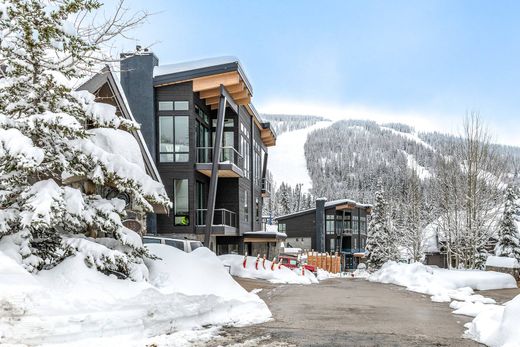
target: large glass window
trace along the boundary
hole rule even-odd
[[[189,109],[189,102],[187,101],[175,101],[174,103],[174,107],[175,111],[188,111]]]
[[[244,174],[246,178],[250,178],[250,150],[249,145],[250,147],[249,138],[249,132],[246,126],[242,123],[240,123],[240,148],[242,157],[244,161],[243,168]]]
[[[196,131],[197,139],[196,137],[197,155],[197,162],[202,163],[206,163],[210,161],[210,151],[208,147],[210,146],[210,133],[208,128],[204,124],[197,120]]]
[[[354,233],[358,233],[359,229],[358,228],[359,222],[358,217],[357,215],[353,215],[352,218],[352,232]]]
[[[286,224],[284,223],[279,223],[278,226],[278,231],[284,233],[286,232]]]
[[[249,221],[249,216],[248,199],[248,192],[246,189],[244,192],[243,215],[244,215],[244,221],[247,222]]]
[[[159,119],[159,150],[160,154],[159,156],[160,162],[185,162],[189,161],[189,116],[161,116]]]
[[[173,117],[159,117],[159,140],[160,162],[174,162],[174,146],[173,121]]]
[[[335,215],[326,215],[326,234],[330,235],[334,235],[335,233]]]
[[[196,185],[196,200],[197,214],[196,221],[197,225],[204,225],[205,223],[206,209],[207,205],[206,198],[206,188],[205,184],[197,180]]]
[[[174,107],[173,101],[159,101],[158,104],[158,110],[161,111],[173,111]]]
[[[188,195],[189,188],[188,179],[179,179],[174,181],[174,218],[174,222],[175,226],[187,226],[190,224],[189,215],[189,193]]]

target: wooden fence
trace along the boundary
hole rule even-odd
[[[337,252],[331,256],[329,253],[321,253],[310,251],[312,252],[307,252],[307,263],[332,273],[339,273],[341,270],[341,258]]]

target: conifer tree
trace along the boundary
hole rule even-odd
[[[116,273],[139,280],[135,270],[142,267],[142,258],[148,253],[122,225],[125,203],[119,199],[102,198],[91,187],[108,186],[131,197],[134,204],[146,211],[152,211],[151,203],[169,205],[169,201],[161,185],[145,175],[139,177],[137,168],[130,163],[122,160],[116,164],[107,153],[93,142],[91,129],[106,128],[117,130],[137,129],[139,125],[117,116],[113,106],[96,103],[94,95],[84,91],[74,91],[71,87],[73,81],[86,77],[94,70],[101,56],[98,45],[117,31],[124,32],[124,27],[112,27],[125,24],[116,20],[104,27],[104,34],[92,41],[79,34],[70,20],[75,16],[97,10],[102,5],[94,0],[71,0],[65,1],[45,0],[3,0],[0,4],[0,135],[0,238],[9,234],[16,240],[25,267],[31,272],[53,267],[71,254],[83,253],[87,263],[107,273]],[[110,242],[86,237],[98,233],[114,240]]]
[[[372,217],[368,229],[367,242],[366,249],[368,253],[368,268],[372,271],[379,269],[384,263],[391,260],[395,261],[399,259],[399,252],[397,243],[397,239],[393,230],[389,217],[388,205],[385,197],[385,193],[381,181],[379,181],[377,191],[375,195],[375,200]]]
[[[517,220],[519,212],[518,199],[517,193],[513,187],[508,186],[505,193],[505,205],[499,227],[499,239],[495,251],[497,256],[509,257],[518,259],[520,262],[520,236],[517,224]]]

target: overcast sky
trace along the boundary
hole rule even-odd
[[[224,0],[190,1],[158,0],[149,1],[131,0],[127,3],[135,10],[146,10],[157,13],[147,23],[134,32],[135,41],[124,43],[124,48],[132,49],[135,44],[150,45],[162,64],[233,54],[239,58],[254,89],[253,103],[260,112],[322,115],[335,119],[346,117],[405,122],[423,130],[458,131],[466,112],[478,110],[499,142],[520,145],[520,1],[386,1]]]

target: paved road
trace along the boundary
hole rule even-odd
[[[269,306],[274,316],[273,321],[250,327],[225,329],[220,337],[215,340],[213,345],[240,346],[468,346],[480,346],[473,341],[462,338],[465,323],[471,321],[469,317],[453,315],[447,303],[433,303],[428,296],[407,291],[402,287],[372,283],[363,280],[345,279],[332,279],[322,282],[318,285],[289,285],[277,286],[260,281],[237,279],[247,289],[264,288],[259,294]]]

